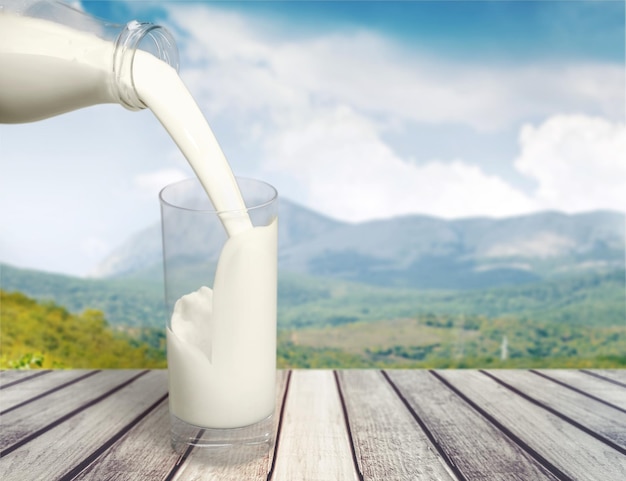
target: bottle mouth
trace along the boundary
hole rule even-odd
[[[139,110],[147,107],[138,96],[136,90],[132,73],[136,50],[141,50],[151,54],[155,57],[169,65],[178,72],[179,66],[179,55],[173,36],[163,27],[149,23],[144,23],[133,21],[126,24],[116,39],[113,60],[113,69],[116,91],[119,103],[131,110]]]

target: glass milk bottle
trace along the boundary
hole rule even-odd
[[[65,4],[48,0],[0,0],[0,123],[21,123],[35,121],[92,105],[104,103],[118,103],[133,111],[146,107],[137,94],[132,77],[132,68],[137,49],[144,50],[178,70],[178,53],[173,39],[165,29],[157,25],[133,21],[124,26],[104,23]]]

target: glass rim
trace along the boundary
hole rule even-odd
[[[248,182],[253,182],[268,187],[271,193],[268,199],[245,209],[239,209],[217,210],[212,204],[212,202],[203,187],[201,183],[197,177],[189,177],[169,184],[163,187],[159,192],[158,196],[161,204],[177,209],[192,212],[218,214],[218,215],[227,214],[234,214],[252,211],[266,207],[278,199],[278,191],[274,186],[265,181],[259,179],[247,177],[235,176],[238,185],[240,180]],[[211,207],[209,208],[199,208],[187,207],[173,203],[165,199],[164,195],[167,190],[186,183],[192,183],[198,186],[205,195]]]

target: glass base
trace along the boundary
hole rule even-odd
[[[246,446],[270,443],[274,436],[274,414],[252,425],[237,428],[219,429],[204,428],[190,424],[170,414],[170,438],[172,447],[176,453],[183,454],[190,446],[202,448],[222,448],[232,446]]]

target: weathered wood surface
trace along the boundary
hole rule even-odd
[[[183,481],[207,479],[280,481],[441,480],[546,480],[623,481],[626,477],[626,370],[444,370],[436,371],[414,370],[299,370],[278,372],[274,441],[262,446],[231,449],[193,449],[180,456],[170,449],[166,373],[162,371],[94,371],[74,370],[66,371],[0,371],[0,480],[66,480]]]
[[[605,444],[563,418],[530,401],[522,389],[514,392],[495,381],[491,372],[488,376],[481,372],[443,371],[439,374],[462,396],[502,431],[514,440],[560,479],[605,480],[626,480],[626,455]]]
[[[558,383],[567,388],[578,392],[586,396],[591,397],[612,405],[622,410],[626,410],[626,397],[624,394],[624,388],[626,385],[622,386],[617,383],[611,382],[606,382],[607,379],[597,375],[591,375],[581,376],[579,371],[569,370],[539,370],[532,372]]]
[[[463,399],[457,395],[437,378],[427,371],[393,371],[388,374],[391,381],[425,430],[430,436],[436,449],[442,454],[458,477],[471,479],[479,473],[485,479],[552,480],[556,479],[518,444],[512,440],[500,429],[479,413]],[[458,372],[464,376],[469,373]]]
[[[331,479],[358,480],[352,457],[349,437],[346,428],[341,403],[332,371],[310,371],[300,370],[292,373],[288,397],[286,401],[278,445],[276,451],[276,463],[271,479],[278,481],[321,481]]]
[[[390,479],[415,480],[421,479],[434,481],[455,479],[445,462],[433,447],[427,436],[396,394],[393,388],[380,371],[365,370],[361,371],[341,371],[337,373],[358,463],[360,471],[364,479],[385,481]]]

